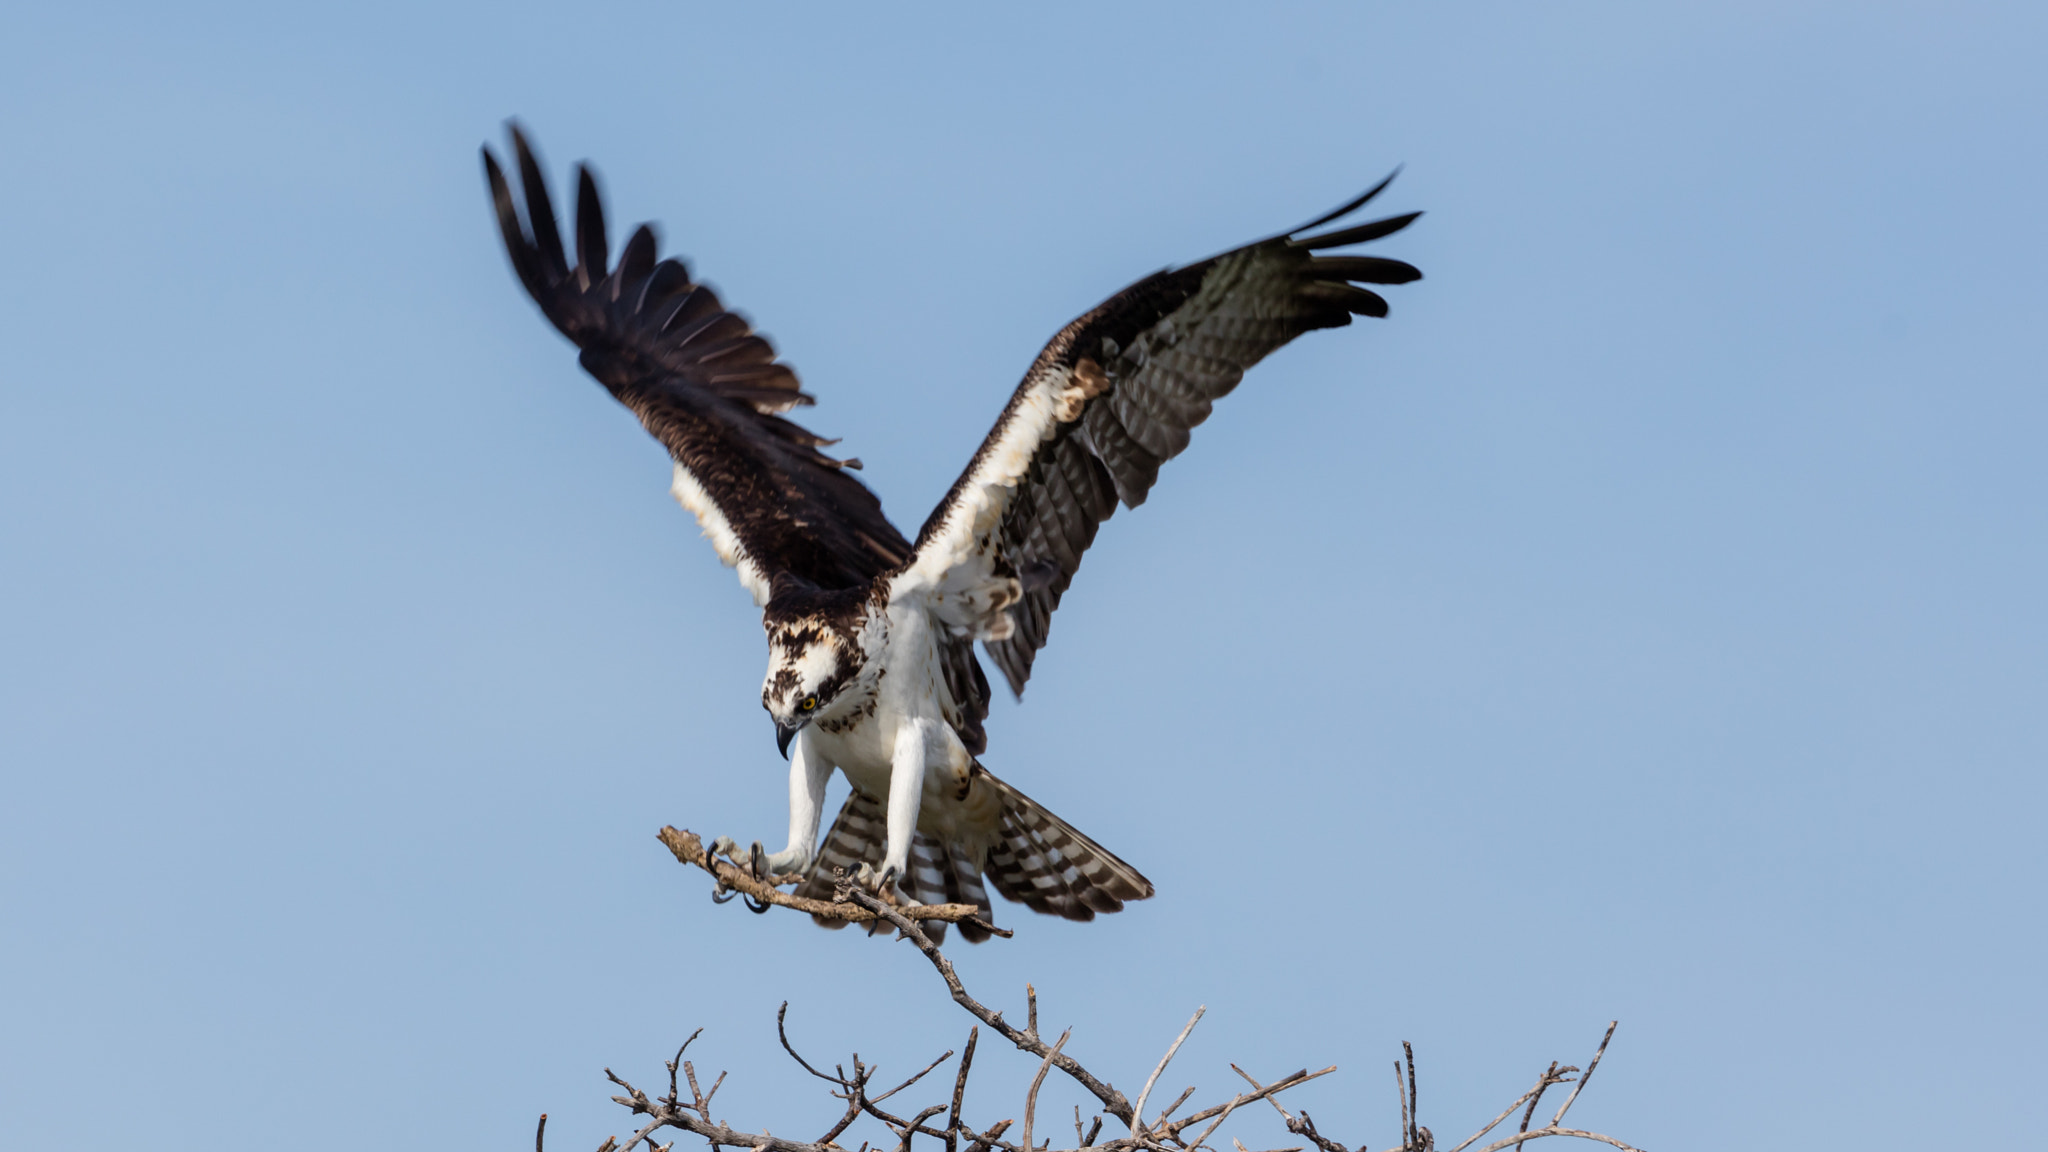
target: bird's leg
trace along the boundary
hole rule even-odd
[[[922,719],[902,723],[898,730],[893,748],[886,825],[886,845],[883,866],[877,878],[879,888],[883,888],[907,874],[909,854],[918,819],[926,767],[926,736]]]
[[[766,872],[773,874],[800,873],[810,865],[815,854],[823,801],[827,783],[833,766],[813,746],[810,729],[806,728],[798,733],[791,747],[790,766],[790,817],[788,846],[765,857]]]

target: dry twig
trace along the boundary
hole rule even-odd
[[[1200,1006],[1167,1050],[1141,1090],[1137,1103],[1134,1108],[1132,1135],[1140,1136],[1144,1134],[1143,1116],[1145,1103],[1158,1079],[1206,1011],[1206,1006]]]
[[[712,898],[722,903],[737,891],[765,911],[766,906],[783,906],[814,915],[857,923],[871,922],[879,918],[861,906],[801,897],[779,891],[777,883],[792,883],[796,877],[760,879],[738,864],[710,854],[695,833],[666,826],[656,835],[680,863],[703,869],[717,881]],[[901,910],[915,920],[949,922],[971,921],[1000,937],[1010,938],[1014,933],[981,920],[979,909],[971,904],[911,905]]]
[[[1027,1092],[1022,1143],[1025,1152],[1030,1152],[1034,1149],[1033,1134],[1037,1097],[1048,1070],[1072,1033],[1070,1029],[1064,1031],[1040,1065]]]
[[[920,920],[963,920],[950,914],[968,904],[901,908],[854,885],[842,872],[832,903],[786,897],[736,864],[707,856],[694,835],[665,828],[663,838],[680,860],[702,867],[733,892],[806,911],[816,903],[843,919],[887,923],[918,948],[938,973],[953,1000],[979,1022],[969,1032],[948,1093],[907,1117],[890,1113],[880,1104],[915,1087],[953,1055],[950,1050],[896,1086],[877,1095],[869,1093],[876,1069],[855,1054],[850,1064],[826,1073],[799,1053],[786,1034],[787,1002],[776,1013],[777,1036],[788,1055],[846,1105],[843,1115],[816,1141],[807,1142],[740,1130],[713,1117],[712,1104],[726,1073],[704,1090],[686,1053],[700,1033],[692,1034],[666,1064],[668,1093],[656,1099],[606,1069],[606,1076],[624,1092],[612,1098],[645,1122],[622,1144],[608,1137],[598,1152],[672,1152],[653,1138],[664,1127],[703,1137],[712,1151],[740,1147],[758,1152],[850,1152],[839,1140],[864,1117],[888,1129],[896,1152],[910,1152],[918,1135],[938,1140],[948,1152],[1001,1152],[1050,1152],[1035,1147],[1037,1106],[1045,1080],[1055,1068],[1100,1101],[1102,1114],[1126,1124],[1130,1134],[1098,1144],[1103,1115],[1083,1133],[1079,1108],[1074,1109],[1076,1148],[1097,1152],[1213,1152],[1206,1143],[1241,1107],[1264,1099],[1275,1109],[1288,1132],[1310,1142],[1281,1152],[1369,1152],[1363,1144],[1354,1149],[1321,1133],[1308,1113],[1293,1114],[1276,1099],[1281,1093],[1334,1072],[1334,1066],[1313,1072],[1304,1069],[1266,1084],[1231,1064],[1252,1089],[1171,1120],[1196,1091],[1190,1087],[1146,1124],[1144,1113],[1152,1091],[1206,1009],[1198,1009],[1146,1079],[1134,1105],[1108,1081],[1092,1073],[1067,1051],[1071,1028],[1048,1046],[1038,1034],[1036,989],[1027,985],[1026,1028],[1019,1030],[967,992],[952,965],[922,929]],[[1021,1141],[1007,1141],[1010,1118],[979,1129],[963,1116],[966,1089],[982,1024],[1019,1049],[1040,1059],[1025,1096]],[[1551,1136],[1587,1140],[1628,1152],[1641,1150],[1604,1134],[1563,1126],[1563,1120],[1603,1056],[1616,1028],[1611,1023],[1588,1066],[1547,1126],[1530,1129],[1536,1107],[1550,1087],[1571,1081],[1577,1069],[1552,1061],[1532,1087],[1451,1152],[1467,1152],[1520,1109],[1523,1113],[1520,1129],[1477,1150],[1500,1152]],[[1414,1051],[1407,1044],[1395,1066],[1402,1136],[1400,1145],[1384,1152],[1434,1152],[1434,1136],[1420,1121]],[[535,1131],[535,1152],[544,1152],[545,1115]],[[859,1152],[870,1152],[870,1141],[860,1141]],[[943,1128],[932,1124],[943,1113]]]

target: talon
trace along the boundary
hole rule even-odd
[[[748,867],[751,874],[756,880],[764,881],[768,879],[769,871],[765,863],[765,851],[760,841],[754,840],[751,845],[748,857]]]
[[[713,840],[707,851],[707,856],[714,856],[723,855],[729,858],[735,858],[737,854],[737,845],[732,838],[725,836],[719,836]]]
[[[868,862],[862,862],[853,874],[853,881],[871,893],[880,896],[886,896],[894,884],[899,880],[901,875],[894,867],[888,866],[878,869]]]

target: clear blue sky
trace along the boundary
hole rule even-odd
[[[1459,1136],[1618,1016],[1622,1030],[1575,1117],[1651,1148],[2016,1146],[2035,1135],[2047,1029],[2048,475],[2042,336],[2048,293],[2048,18],[2036,4],[1470,4],[852,9],[494,4],[461,7],[16,5],[0,24],[0,924],[0,1144],[138,1139],[157,1149],[521,1148],[539,1111],[569,1152],[627,1128],[599,1068],[645,1079],[695,1026],[735,1122],[811,1137],[834,1109],[773,1047],[778,1002],[810,1054],[906,1071],[962,1039],[966,1022],[903,948],[713,905],[652,838],[662,823],[773,841],[784,820],[784,772],[756,698],[765,655],[749,601],[668,497],[664,454],[594,385],[516,287],[493,232],[475,149],[522,116],[555,170],[594,159],[619,222],[645,219],[779,342],[899,523],[914,527],[956,474],[1038,345],[1063,322],[1138,275],[1298,223],[1406,163],[1385,205],[1430,214],[1383,250],[1426,269],[1385,320],[1304,339],[1252,373],[1141,508],[1108,524],[1059,617],[1026,704],[997,707],[988,762],[1149,873],[1157,899],[1088,926],[999,911],[1020,935],[958,954],[971,985],[1018,1013],[1027,978],[1087,1062],[1133,1087],[1197,1003],[1211,1011],[1167,1079],[1226,1091],[1230,1071],[1344,1066],[1300,1098],[1342,1140],[1396,1140],[1386,1063],[1408,1038],[1422,1059],[1424,1123]],[[971,1116],[1017,1116],[1025,1065],[989,1057]]]

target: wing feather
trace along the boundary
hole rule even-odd
[[[1306,227],[1135,282],[1061,331],[1039,355],[974,458],[918,534],[915,555],[895,579],[934,588],[970,587],[976,579],[1020,578],[1022,598],[1009,608],[1009,627],[982,633],[988,653],[1019,695],[1048,636],[1051,618],[1100,527],[1117,507],[1143,504],[1163,462],[1185,451],[1196,428],[1259,360],[1304,332],[1349,324],[1353,315],[1386,316],[1386,299],[1359,284],[1401,284],[1420,278],[1421,272],[1403,261],[1354,254],[1319,256],[1320,251],[1383,238],[1409,225],[1419,212],[1305,236],[1358,210],[1386,187],[1391,178]]]
[[[1135,508],[1144,502],[1157,478],[1162,459],[1148,451],[1131,436],[1107,405],[1097,404],[1084,413],[1081,425],[1083,443],[1110,473],[1125,506]]]
[[[862,587],[908,560],[910,545],[886,518],[875,495],[843,470],[859,462],[833,459],[817,450],[831,443],[779,415],[811,401],[773,347],[677,259],[659,260],[657,236],[647,224],[634,229],[612,268],[601,194],[590,169],[580,167],[576,182],[575,267],[570,269],[542,167],[516,124],[510,131],[524,203],[524,219],[502,168],[487,147],[482,159],[504,242],[518,278],[551,322],[581,348],[581,362],[669,451],[675,464],[674,492],[758,602],[765,603],[779,580],[793,578],[822,591]]]

